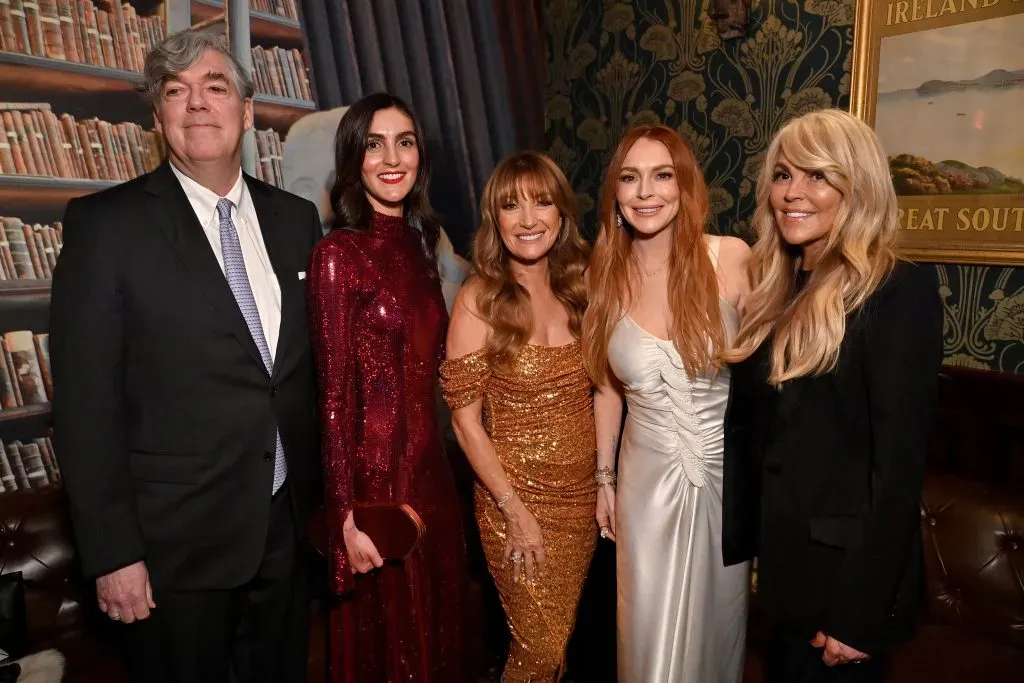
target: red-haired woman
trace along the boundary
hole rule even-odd
[[[617,540],[619,680],[625,683],[729,683],[741,681],[748,586],[748,563],[725,567],[721,549],[724,417],[729,393],[729,375],[718,359],[738,329],[741,305],[749,288],[746,272],[749,249],[740,239],[704,235],[709,195],[694,156],[677,132],[662,126],[642,126],[628,132],[614,154],[602,192],[601,226],[587,278],[590,301],[583,323],[584,362],[596,384],[595,415],[599,477],[613,483],[624,396],[628,405],[615,486],[601,486],[596,512],[602,535]]]

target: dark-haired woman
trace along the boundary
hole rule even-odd
[[[328,554],[332,587],[341,598],[331,622],[331,678],[336,683],[444,683],[464,681],[463,612],[466,571],[464,542],[454,481],[440,439],[436,409],[437,374],[448,317],[433,256],[440,228],[428,200],[429,169],[421,127],[405,102],[383,93],[367,96],[351,106],[339,125],[336,137],[336,181],[330,195],[335,217],[332,231],[316,246],[309,271],[309,313],[320,388]],[[416,550],[403,563],[384,563],[372,540],[354,524],[353,505],[368,503],[407,503],[424,519],[428,531]]]

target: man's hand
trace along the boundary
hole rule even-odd
[[[156,607],[154,600],[146,566],[142,560],[96,579],[97,598],[100,609],[113,620],[128,624],[138,620],[147,619],[150,615],[150,610]]]
[[[846,645],[831,637],[826,635],[819,631],[811,642],[812,646],[818,648],[824,648],[822,659],[827,666],[831,667],[838,664],[855,663],[868,659],[868,655]]]

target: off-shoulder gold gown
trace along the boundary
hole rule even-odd
[[[535,517],[541,529],[547,558],[545,576],[531,587],[522,580],[515,583],[504,557],[506,538],[503,516],[488,491],[478,483],[475,492],[475,509],[484,551],[505,611],[513,639],[505,670],[505,683],[556,681],[560,677],[566,646],[574,624],[578,600],[596,543],[595,441],[591,384],[583,368],[579,342],[557,347],[526,345],[508,372],[492,372],[482,350],[457,359],[443,361],[440,370],[444,398],[454,411],[483,397],[483,423],[512,487]]]

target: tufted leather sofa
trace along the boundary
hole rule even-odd
[[[932,473],[927,478],[922,503],[922,515],[928,595],[928,613],[915,639],[894,654],[890,675],[892,681],[943,683],[994,683],[1024,680],[1024,492],[951,475]]]
[[[111,646],[114,626],[97,610],[91,582],[82,581],[71,540],[71,530],[62,493],[55,489],[13,492],[0,495],[0,573],[22,572],[24,578],[30,647],[34,651],[52,647],[62,652],[66,659],[65,683],[127,683],[128,678]],[[324,681],[324,622],[321,614],[314,612],[310,654],[310,681]]]
[[[10,492],[0,496],[0,572],[5,574],[20,571],[24,577],[30,648],[36,650],[52,647],[64,653],[67,660],[65,682],[98,681],[116,683],[127,680],[105,642],[109,626],[102,621],[87,582],[82,581],[71,541],[69,524],[61,491],[47,490]]]

